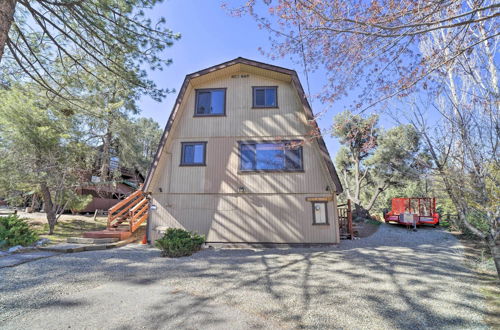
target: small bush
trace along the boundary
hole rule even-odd
[[[0,219],[0,244],[8,247],[18,245],[27,246],[32,244],[38,240],[38,235],[29,227],[28,223],[17,215],[1,216]]]
[[[205,237],[182,229],[174,228],[169,228],[166,232],[163,237],[155,242],[155,246],[162,250],[160,254],[164,257],[175,257],[188,256],[197,251],[200,250],[201,246],[205,241]]]

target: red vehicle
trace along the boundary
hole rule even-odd
[[[439,225],[439,215],[436,211],[436,198],[392,198],[392,207],[391,211],[384,213],[384,219],[386,223],[391,222],[396,222],[400,224],[408,224],[408,217],[412,215],[413,217],[413,221],[416,225],[429,224],[435,226]]]

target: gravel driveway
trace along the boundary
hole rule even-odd
[[[411,232],[402,227],[384,224],[375,234],[362,240],[344,241],[337,247],[322,248],[206,250],[187,258],[175,259],[160,258],[158,250],[136,245],[113,250],[65,254],[20,265],[16,267],[0,269],[0,329],[13,329],[114,328],[121,329],[150,328],[218,328],[235,329],[258,328],[352,328],[361,329],[486,328],[483,319],[486,313],[477,277],[464,266],[460,244],[451,234],[439,229],[423,228],[416,232]]]

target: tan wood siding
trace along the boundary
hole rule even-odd
[[[157,188],[162,188],[163,192],[178,193],[236,193],[239,186],[243,186],[247,192],[256,193],[266,193],[273,192],[286,193],[290,192],[299,193],[311,193],[326,192],[327,182],[327,176],[321,166],[320,160],[314,146],[310,143],[306,143],[302,146],[304,172],[278,173],[239,173],[238,137],[227,137],[227,138],[187,139],[175,139],[170,154],[165,155],[160,163],[161,167],[158,172],[163,174],[154,181]],[[181,142],[192,141],[207,140],[207,166],[191,166],[187,167],[179,166],[181,154]],[[152,191],[158,192],[158,189]]]
[[[306,195],[298,194],[272,194],[268,195],[256,194],[225,195],[203,194],[155,194],[152,203],[158,207],[150,216],[150,226],[153,241],[158,238],[157,228],[168,227],[176,227],[206,235],[208,242],[258,242],[281,243],[336,243],[338,235],[335,217],[335,209],[333,201],[327,203],[330,225],[312,225],[313,219],[311,202],[306,201]]]
[[[214,137],[229,136],[264,137],[303,135],[308,132],[305,126],[306,119],[295,91],[289,83],[269,79],[249,74],[249,78],[232,78],[228,76],[192,86],[187,94],[182,116],[179,121],[175,135],[179,138]],[[194,117],[195,99],[193,89],[217,88],[226,87],[226,117]],[[278,86],[278,100],[279,108],[252,109],[252,86],[264,86],[267,85]]]
[[[330,225],[312,225],[312,206],[307,197],[331,197],[333,192],[326,190],[327,186],[333,189],[330,176],[320,158],[319,149],[315,141],[303,143],[304,172],[287,173],[239,173],[238,141],[247,140],[266,141],[284,139],[304,139],[310,131],[299,97],[287,76],[277,73],[273,75],[258,75],[261,71],[242,66],[243,71],[233,70],[213,73],[192,80],[180,105],[178,118],[171,129],[149,189],[152,193],[152,203],[158,208],[150,214],[150,232],[152,240],[158,239],[156,227],[179,227],[207,235],[208,240],[214,242],[328,243],[339,242],[335,195],[327,205]],[[226,117],[194,117],[195,88],[226,88]],[[180,167],[181,143],[190,141],[207,141],[206,166]],[[278,86],[278,109],[252,109],[252,86]],[[238,194],[238,187],[244,187],[246,193]]]

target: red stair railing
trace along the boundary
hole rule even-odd
[[[108,218],[107,225],[108,229],[116,228],[124,222],[129,222],[130,232],[134,232],[147,218],[149,205],[147,195],[141,190],[137,190],[129,196],[112,207],[108,211]]]

